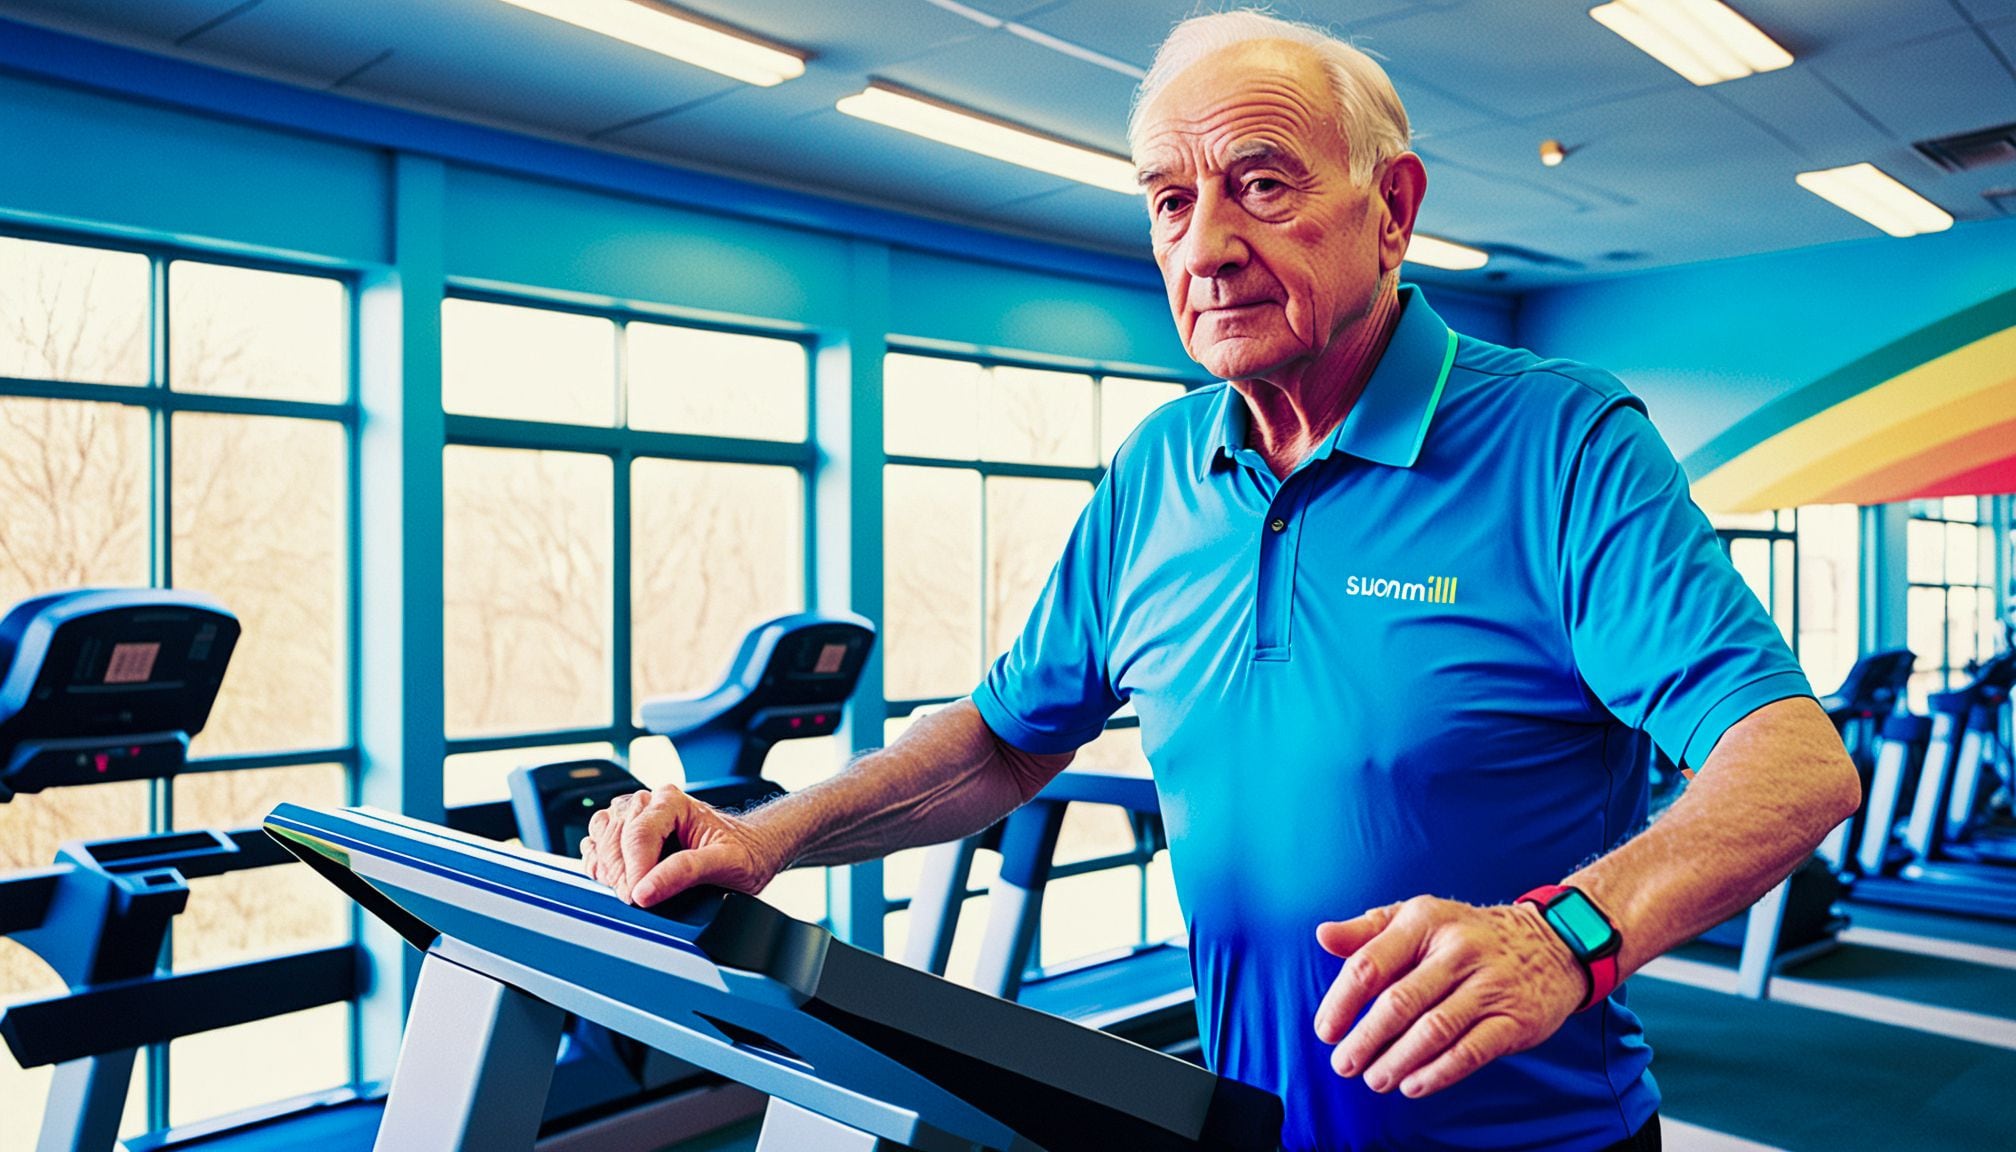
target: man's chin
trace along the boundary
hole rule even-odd
[[[1261,378],[1293,359],[1293,353],[1270,347],[1258,341],[1234,338],[1217,341],[1211,346],[1193,354],[1193,358],[1216,378],[1231,381]]]

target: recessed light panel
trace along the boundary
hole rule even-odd
[[[1793,62],[1793,56],[1754,25],[1719,0],[1616,0],[1590,9],[1591,16],[1696,85],[1709,85],[1785,67]]]
[[[772,86],[803,74],[803,56],[680,14],[656,4],[629,0],[503,0],[509,4],[758,86]]]

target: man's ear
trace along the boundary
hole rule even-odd
[[[1385,165],[1376,185],[1376,194],[1384,210],[1379,243],[1382,273],[1398,268],[1404,258],[1427,187],[1426,173],[1419,156],[1410,151],[1399,155]]]

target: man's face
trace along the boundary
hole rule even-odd
[[[1302,46],[1276,41],[1244,43],[1206,57],[1179,74],[1143,111],[1136,158],[1148,198],[1153,247],[1180,337],[1191,357],[1221,379],[1264,378],[1315,360],[1337,333],[1368,312],[1383,274],[1379,237],[1387,216],[1371,189],[1353,185],[1348,174],[1348,145],[1334,119],[1330,82],[1317,55]]]

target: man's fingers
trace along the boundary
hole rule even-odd
[[[1325,1043],[1336,1044],[1367,1004],[1411,969],[1420,950],[1422,928],[1417,920],[1392,912],[1383,929],[1351,953],[1319,1006],[1315,1021],[1317,1034]]]
[[[1370,1055],[1359,1063],[1366,1086],[1377,1092],[1386,1092],[1400,1085],[1407,1077],[1445,1052],[1470,1031],[1486,1013],[1485,999],[1472,985],[1464,985],[1460,981],[1440,1001],[1421,1010],[1401,1025],[1396,1036],[1385,1045],[1384,1051]]]
[[[1348,957],[1362,947],[1383,930],[1397,912],[1400,906],[1395,904],[1373,909],[1351,920],[1327,922],[1318,925],[1316,932],[1318,943],[1331,954],[1343,958]]]
[[[1496,1058],[1521,1049],[1521,1030],[1518,1024],[1505,1016],[1490,1016],[1478,1022],[1426,1066],[1402,1078],[1399,1089],[1407,1097],[1416,1098],[1434,1093],[1458,1082]]]
[[[1426,1024],[1431,1031],[1445,1031],[1440,1048],[1422,1055],[1422,1060],[1440,1051],[1466,1030],[1471,1020],[1466,1016],[1451,1032],[1446,1015],[1454,1005],[1449,1004],[1464,975],[1459,966],[1447,958],[1428,961],[1385,989],[1332,1053],[1332,1065],[1339,1075],[1348,1077],[1367,1071],[1367,1084],[1382,1092],[1399,1078],[1396,1074],[1376,1084],[1369,1073],[1382,1070],[1389,1060],[1380,1056],[1398,1039],[1404,1043]]]
[[[640,907],[647,907],[661,902],[697,885],[726,882],[737,865],[737,858],[728,847],[716,844],[700,848],[675,852],[647,872],[628,893],[629,901]]]
[[[610,883],[619,895],[627,893],[659,864],[668,841],[677,837],[680,829],[686,822],[691,801],[679,794],[669,794],[632,808],[622,829],[620,840],[620,870]]]

